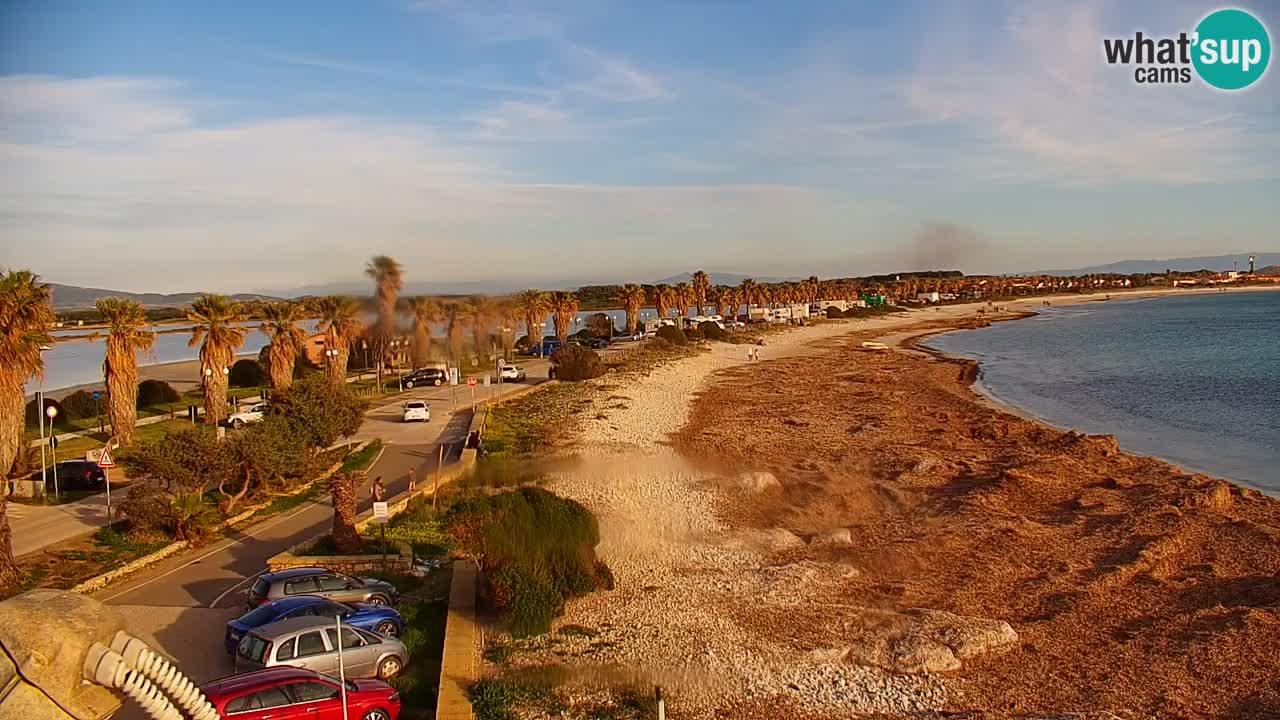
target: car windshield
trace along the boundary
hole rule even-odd
[[[248,634],[242,639],[238,647],[238,655],[253,662],[262,663],[267,654],[270,643],[263,639],[253,634]]]
[[[259,578],[252,587],[251,591],[251,595],[259,597],[265,597],[271,584],[265,579]]]
[[[423,409],[427,406],[422,402],[406,402],[406,408],[411,409]]]

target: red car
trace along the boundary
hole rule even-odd
[[[305,669],[292,667],[275,667],[214,680],[201,686],[201,690],[216,709],[220,717],[235,720],[343,720],[341,685],[337,679]],[[369,679],[347,680],[346,697],[349,720],[397,720],[401,706],[398,692],[385,682]]]

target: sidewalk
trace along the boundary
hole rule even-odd
[[[102,493],[62,505],[30,505],[12,502],[5,504],[12,533],[12,549],[15,557],[40,550],[46,547],[93,531],[107,525],[106,494]],[[113,490],[113,504],[123,499],[128,488],[121,487]]]

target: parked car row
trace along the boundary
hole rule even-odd
[[[399,694],[385,682],[399,674],[409,660],[409,652],[399,638],[405,631],[404,620],[394,606],[400,595],[392,584],[373,578],[353,577],[317,566],[264,573],[255,580],[247,595],[244,614],[226,623],[224,650],[232,656],[236,674],[204,684],[201,689],[223,718],[258,720],[299,717],[334,720],[344,717],[343,696],[346,702],[345,718],[364,720],[397,720],[401,707]]]

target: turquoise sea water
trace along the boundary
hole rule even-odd
[[[1087,303],[1059,308],[1044,308],[1040,316],[932,337],[925,344],[940,351],[977,360],[982,368],[978,389],[1003,402],[1058,427],[1115,435],[1127,451],[1160,457],[1188,469],[1238,481],[1273,494],[1280,494],[1280,292],[1249,292]]]

